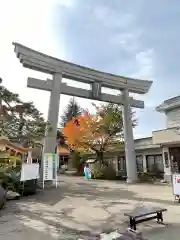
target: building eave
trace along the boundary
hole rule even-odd
[[[174,97],[164,101],[163,103],[159,105],[155,108],[157,112],[165,112],[174,108],[179,107],[180,107],[180,96],[176,96],[178,97]]]

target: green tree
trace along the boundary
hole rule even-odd
[[[111,103],[107,103],[109,104],[101,104],[99,107],[94,104],[92,104],[96,107],[97,113],[95,114],[99,115],[102,120],[102,124],[100,125],[99,132],[100,133],[104,136],[98,147],[98,149],[96,149],[97,160],[101,162],[103,162],[103,158],[104,154],[107,150],[109,145],[111,145],[113,141],[119,142],[122,143],[124,142],[124,132],[123,121],[122,110],[122,106],[117,104]],[[132,111],[132,109],[131,109],[131,113],[132,125],[134,128],[137,124],[137,120],[135,117],[135,112]]]
[[[105,151],[107,151],[108,147],[108,146],[112,144],[113,140],[117,142],[123,143],[124,141],[124,132],[123,121],[122,110],[122,106],[117,104],[111,103],[107,103],[109,104],[101,104],[98,108],[95,104],[97,111],[97,115],[98,115],[102,118],[102,123],[99,129],[99,132],[104,135],[104,137],[99,146],[98,151],[96,151],[97,156],[97,160],[98,160],[103,163],[103,156]],[[134,128],[137,124],[137,120],[135,117],[135,112],[132,111],[132,109],[131,109],[131,113],[132,125]]]
[[[63,128],[66,124],[67,123],[73,119],[73,117],[76,117],[82,114],[82,110],[81,108],[74,99],[75,98],[71,98],[69,102],[64,111],[64,112],[61,117],[61,119],[60,124]]]
[[[103,118],[103,123],[101,131],[106,134],[107,134],[109,138],[115,137],[116,138],[120,138],[122,142],[124,139],[124,134],[123,121],[122,110],[122,106],[117,104],[111,103],[107,103],[109,104],[101,104],[100,107],[98,107],[94,104],[92,104],[96,107],[97,113],[98,115]],[[133,129],[137,124],[137,120],[135,117],[135,112],[134,112],[131,107],[131,115]]]
[[[43,116],[42,115],[32,102],[23,102],[19,97],[19,95],[14,93],[10,91],[4,87],[1,87],[1,91],[0,91],[2,103],[2,115],[4,116],[4,120],[3,125],[1,129],[0,135],[3,135],[8,137],[9,139],[14,140],[18,142],[24,146],[27,147],[34,144],[37,141],[41,141],[45,135],[45,131],[50,130],[50,124],[44,120]]]
[[[124,128],[123,123],[122,106],[117,104],[111,103],[107,103],[109,104],[102,104],[99,106],[95,106],[97,105],[93,104],[96,108],[96,114],[100,117],[101,121],[101,123],[96,131],[100,133],[103,137],[101,139],[97,139],[98,142],[97,142],[95,146],[94,144],[92,149],[96,152],[96,156],[97,156],[96,160],[102,164],[103,162],[104,156],[104,152],[107,152],[109,145],[110,147],[115,140],[116,144],[117,142],[122,143],[124,143]],[[131,107],[131,113],[132,125],[134,128],[137,124],[137,120],[135,117],[135,112],[133,112]]]

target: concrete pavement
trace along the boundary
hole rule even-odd
[[[1,212],[0,223],[0,240],[25,240],[36,239],[41,240],[68,239],[68,240],[81,238],[86,239],[94,233],[109,232],[117,230],[123,231],[128,227],[127,219],[123,213],[131,210],[140,204],[145,205],[165,207],[169,210],[164,215],[164,220],[168,225],[165,227],[157,224],[153,221],[138,225],[138,229],[144,233],[142,234],[150,240],[162,240],[170,239],[174,240],[179,239],[180,231],[180,204],[174,203],[174,199],[172,194],[172,190],[170,186],[161,186],[145,184],[127,185],[121,182],[105,181],[94,181],[96,180],[84,181],[82,178],[62,175],[61,174],[58,188],[45,189],[44,191],[40,191],[37,195],[29,197],[25,197],[18,201],[12,201],[8,203],[5,209]]]

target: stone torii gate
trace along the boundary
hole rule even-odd
[[[59,111],[60,95],[64,94],[86,98],[99,101],[116,103],[123,105],[123,118],[124,126],[125,148],[127,172],[127,182],[133,182],[137,180],[136,165],[136,158],[134,144],[132,124],[130,114],[130,107],[144,108],[144,102],[129,97],[129,92],[141,94],[145,94],[149,91],[152,81],[143,81],[141,80],[123,77],[117,75],[101,72],[52,57],[39,52],[17,43],[13,43],[16,55],[24,67],[52,75],[52,79],[42,80],[28,77],[27,86],[31,88],[48,91],[50,92],[50,98],[48,116],[48,121],[50,121],[54,132],[46,136],[44,144],[44,153],[50,153],[54,152],[56,141],[56,136]],[[66,83],[62,83],[62,77],[81,82],[91,84],[91,90],[86,90],[79,88],[68,86]],[[107,94],[101,92],[102,87],[120,90],[122,94],[119,96]]]

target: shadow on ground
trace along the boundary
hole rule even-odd
[[[27,206],[23,208],[20,202],[14,202],[13,204],[9,203],[7,207],[10,208],[11,206],[11,211],[8,211],[8,214],[12,213],[15,217],[13,222],[4,217],[7,213],[7,209],[4,209],[0,224],[11,224],[11,229],[9,232],[5,231],[5,232],[0,231],[0,239],[4,240],[3,236],[13,236],[13,238],[9,238],[16,240],[15,234],[22,234],[23,238],[17,237],[18,240],[26,239],[27,240],[32,239],[34,235],[35,238],[39,240],[43,239],[44,240],[58,239],[62,240],[66,239],[70,240],[81,239],[89,240],[94,239],[100,239],[100,234],[102,231],[97,231],[99,230],[99,228],[90,230],[76,229],[69,226],[66,226],[66,222],[73,221],[76,225],[76,220],[72,217],[68,216],[68,213],[73,209],[64,210],[57,213],[43,209],[37,211],[37,209],[31,209]],[[105,229],[107,233],[114,231],[114,229]],[[91,229],[91,226],[86,225],[86,229],[88,226]],[[13,225],[16,228],[12,228]],[[28,237],[31,236],[31,238]]]
[[[67,239],[70,240],[74,240],[79,238],[84,239],[100,239],[99,234],[99,229],[98,227],[91,230],[79,230],[66,225],[66,221],[75,221],[74,219],[68,216],[68,211],[63,211],[55,213],[51,211],[34,209],[28,210],[28,206],[26,209],[19,208],[20,204],[15,202],[10,206],[14,208],[15,219],[13,222],[9,221],[8,222],[11,226],[11,230],[8,234],[10,239],[17,240],[15,239],[21,240],[25,239],[28,240],[34,238],[40,240],[49,240],[58,239],[63,240]],[[148,240],[168,240],[170,239],[175,240],[179,240],[180,228],[180,224],[170,224],[164,227],[158,225],[154,222],[150,222],[139,227],[139,231],[143,231],[143,236],[148,238]],[[102,226],[101,232],[105,232],[107,233],[112,232],[118,229],[120,233],[126,230],[127,224],[126,222],[120,223],[118,228],[109,228],[109,223],[114,220],[115,215],[113,214],[107,221],[108,227]],[[0,239],[4,240],[9,238],[2,238],[7,234],[1,231],[0,235]],[[7,224],[7,221],[1,219],[0,224]],[[18,235],[21,234],[22,238]],[[98,226],[98,220],[97,223]],[[91,228],[91,226],[88,227]]]
[[[15,230],[11,227],[8,234],[17,233],[19,230],[19,234],[23,235],[26,240],[31,239],[22,234],[29,232],[32,240],[33,236],[37,239],[49,240],[54,239],[65,239],[74,240],[78,237],[84,239],[98,239],[97,235],[101,232],[110,232],[118,229],[122,233],[128,226],[127,220],[123,215],[124,212],[128,212],[131,207],[131,201],[134,200],[138,202],[142,201],[158,203],[169,204],[170,201],[156,199],[144,198],[143,199],[136,195],[136,193],[120,187],[115,189],[98,184],[95,182],[70,182],[61,180],[58,188],[51,188],[38,191],[37,195],[25,197],[18,201],[8,203],[6,208],[2,213],[0,224],[11,222],[11,226],[14,226]],[[148,237],[149,240],[163,240],[170,239],[174,240],[179,239],[180,231],[180,224],[170,224],[166,227],[157,225],[154,221],[149,223],[140,225],[139,229],[142,230],[144,235]],[[78,208],[82,208],[83,210],[88,212],[88,206],[84,202],[92,204],[94,213],[90,212],[92,216],[100,208],[108,215],[102,219],[96,218],[88,222],[88,218],[88,214],[80,212]],[[2,231],[0,231],[0,239],[4,240],[9,238],[1,238]],[[70,205],[73,201],[76,203]],[[17,240],[14,236],[12,239]],[[82,201],[82,203],[78,203],[78,201]],[[19,236],[18,240],[22,240]],[[69,198],[72,201],[68,201]],[[84,216],[87,217],[85,220]]]
[[[109,187],[101,187],[97,186],[95,182],[90,183],[92,184],[87,184],[86,182],[82,183],[78,183],[71,185],[66,182],[62,181],[60,181],[59,186],[56,190],[56,188],[50,188],[45,190],[39,190],[35,198],[37,201],[52,205],[56,204],[58,202],[62,199],[67,196],[72,197],[83,197],[88,200],[93,200],[97,198],[105,198],[114,202],[118,199],[141,201],[152,202],[162,204],[172,204],[172,201],[168,200],[164,200],[156,198],[141,197],[134,192],[120,187],[115,189],[113,189]],[[179,203],[174,203],[174,205],[179,205]],[[34,196],[32,199],[34,200]]]

